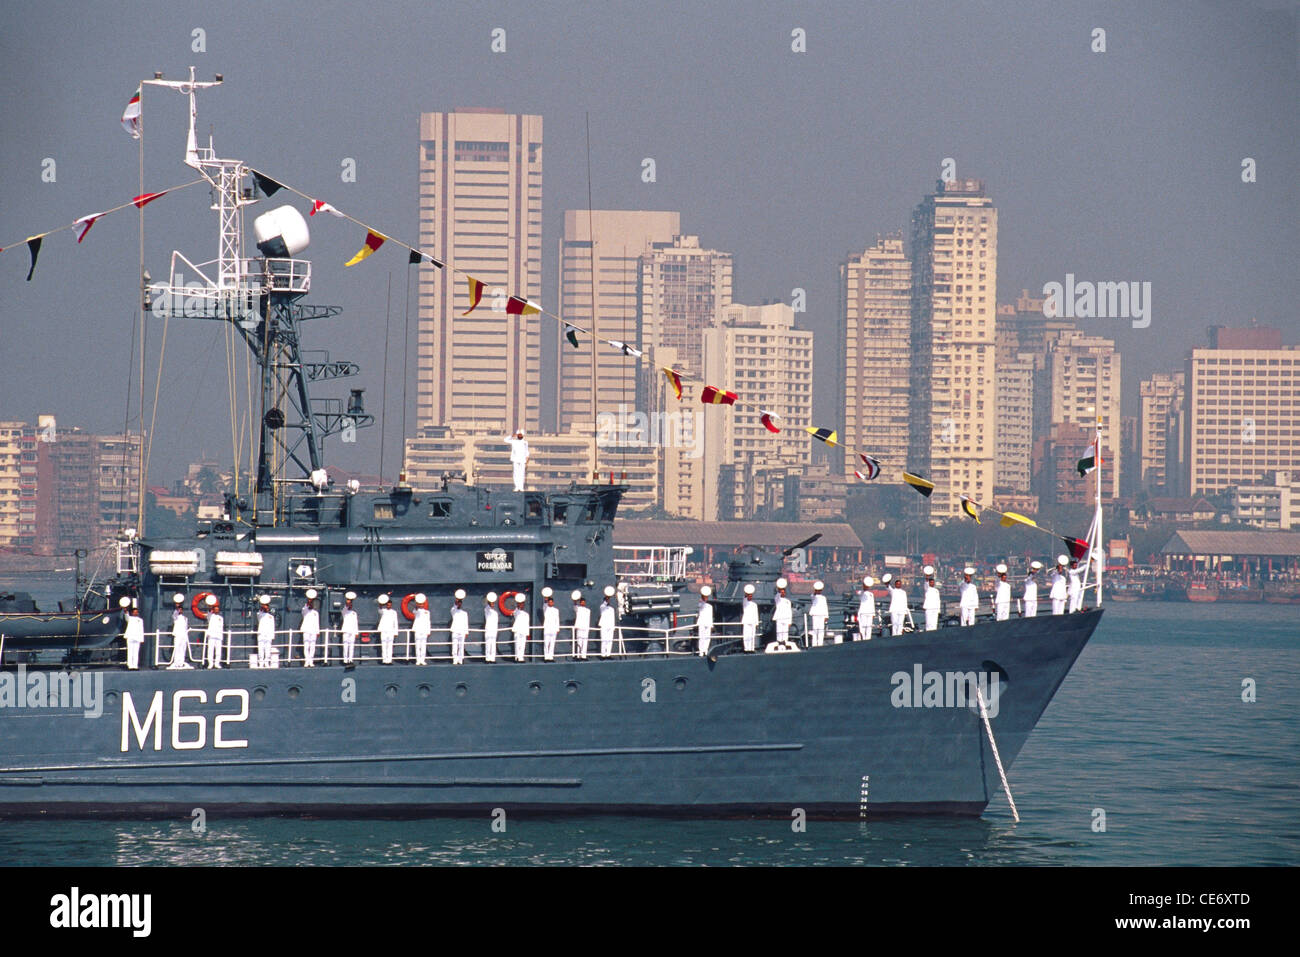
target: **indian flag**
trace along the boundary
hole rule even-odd
[[[141,135],[141,104],[142,84],[137,89],[125,108],[121,121],[124,129],[134,138],[139,139]]]
[[[1089,445],[1084,457],[1077,461],[1076,465],[1076,469],[1081,478],[1085,476],[1093,471],[1099,465],[1104,463],[1099,453],[1098,444],[1098,440],[1094,439],[1092,443]]]

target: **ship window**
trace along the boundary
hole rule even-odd
[[[525,520],[531,523],[542,522],[544,515],[544,503],[540,497],[528,496],[525,503]]]
[[[436,500],[430,503],[430,507],[429,518],[445,518],[450,516],[451,512],[451,505],[450,501],[442,501]]]
[[[585,580],[587,576],[587,565],[584,563],[558,563],[556,569],[556,577],[560,579],[571,579],[577,581]]]
[[[373,509],[373,517],[376,519],[394,519],[395,515],[393,503],[390,501],[386,502],[375,502]]]

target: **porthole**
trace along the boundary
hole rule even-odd
[[[266,686],[259,686],[253,689],[253,699],[260,702],[264,700],[266,696]]]
[[[455,693],[457,697],[465,697],[468,693],[468,687],[466,683],[462,682],[455,685]]]
[[[537,681],[529,682],[529,689],[531,693],[535,695],[540,693],[541,689],[541,683]]]
[[[298,698],[301,692],[301,687],[297,685],[290,685],[287,690],[287,695],[290,699],[294,699]]]
[[[687,679],[683,676],[678,676],[674,678],[673,684],[676,690],[681,691],[685,690]]]
[[[572,679],[565,681],[566,691],[570,694],[576,694],[579,689],[579,681]]]
[[[388,684],[385,689],[385,693],[388,698],[393,699],[397,697],[398,693],[398,686],[395,684]]]
[[[431,694],[432,688],[427,684],[420,684],[418,687],[418,693],[421,698],[428,698]]]
[[[105,703],[109,706],[116,706],[118,699],[118,693],[115,691],[109,691],[105,696]]]

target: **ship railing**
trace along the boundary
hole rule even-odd
[[[659,546],[649,547],[627,546],[614,546],[614,566],[616,578],[632,583],[679,581],[686,578],[687,558],[694,550],[688,546]]]

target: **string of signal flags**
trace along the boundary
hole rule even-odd
[[[308,216],[325,213],[352,223],[367,231],[361,249],[343,264],[347,268],[361,263],[389,242],[408,251],[408,265],[429,264],[465,279],[470,306],[462,316],[471,315],[481,304],[487,284],[467,272],[346,213],[328,203],[257,170],[248,169],[258,188],[268,199],[282,190],[309,202]],[[144,193],[109,209],[77,218],[74,222],[29,236],[24,242],[32,258],[26,279],[31,281],[44,237],[66,229],[75,230],[79,244],[97,220],[132,206],[140,209],[159,198],[205,181],[200,178],[161,191]],[[631,344],[599,336],[593,331],[547,310],[525,298],[509,294],[505,303],[505,314],[515,316],[541,315],[555,320],[563,328],[565,338],[573,348],[581,348],[580,334],[604,344],[640,362],[644,352]],[[1025,526],[1061,539],[1076,559],[1087,553],[1087,542],[1074,537],[1060,535],[1019,513],[1002,511],[980,504],[963,494],[961,498],[961,510],[979,524],[983,513],[999,514],[1001,527]],[[660,368],[678,402],[685,400],[685,383],[700,383],[699,399],[705,405],[750,406],[738,393],[705,383],[702,378],[671,367]],[[844,443],[835,429],[809,425],[803,431],[830,447],[842,447],[856,458],[854,474],[860,481],[871,482],[882,475],[882,466],[878,458]],[[936,485],[922,476],[903,469],[899,480],[929,499]],[[759,420],[768,432],[778,434],[783,431],[780,414],[758,407]],[[1102,462],[1095,441],[1089,457],[1080,461],[1078,469],[1082,476]],[[0,253],[19,244],[12,243],[0,248]]]

